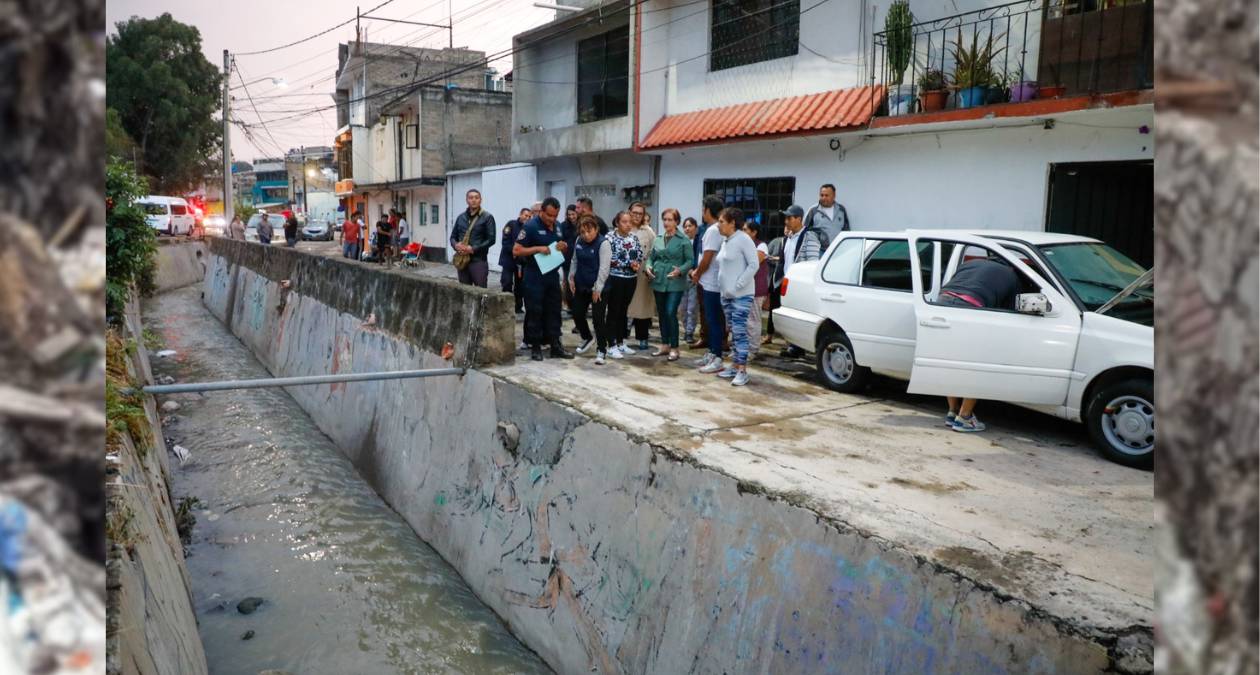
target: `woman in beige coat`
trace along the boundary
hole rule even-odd
[[[641,268],[638,273],[638,284],[627,313],[628,317],[633,320],[635,337],[638,341],[638,351],[648,350],[652,319],[656,314],[655,298],[651,286],[651,280],[647,278],[645,269]],[[645,257],[650,254],[656,235],[650,224],[645,205],[640,202],[634,202],[629,210],[634,233],[641,243]]]

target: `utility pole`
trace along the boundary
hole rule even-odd
[[[310,222],[309,205],[308,198],[306,166],[306,156],[304,146],[300,146],[300,150],[302,158],[301,170],[303,179],[303,213],[306,218],[308,223]]]
[[[231,58],[228,49],[223,49],[224,69],[223,94],[222,106],[223,110],[223,142],[222,146],[223,162],[223,171],[224,218],[226,223],[230,223],[234,216],[234,205],[231,164],[232,165],[230,146],[230,86]]]

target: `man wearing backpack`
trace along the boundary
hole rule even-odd
[[[819,191],[819,201],[809,209],[804,218],[804,228],[818,233],[822,252],[826,251],[830,244],[841,232],[850,230],[850,224],[845,207],[835,201],[836,187],[830,183],[821,185]]]

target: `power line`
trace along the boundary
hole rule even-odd
[[[358,20],[358,15],[353,19],[349,19],[325,30],[293,42],[273,48],[249,52],[241,52],[234,55],[236,56],[249,56],[265,54],[285,49],[311,40],[324,35]],[[395,1],[396,0],[384,0],[386,1],[368,10],[368,13],[375,11]]]
[[[236,73],[241,82],[250,103],[264,130],[273,143],[278,147],[280,146],[266,125],[266,122],[259,113],[247,86],[245,86],[245,80],[243,75],[233,58],[231,64],[233,69]]]

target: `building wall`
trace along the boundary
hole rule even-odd
[[[615,214],[629,205],[622,195],[622,188],[654,184],[654,158],[650,155],[639,155],[629,152],[604,153],[556,158],[537,162],[536,199],[552,196],[563,197],[562,204],[574,203],[576,198],[584,194],[591,197],[595,212],[610,223]],[[649,203],[649,209],[659,210]],[[657,201],[655,195],[651,201]]]
[[[511,93],[483,90],[445,90],[434,87],[425,87],[420,94],[420,153],[422,160],[422,174],[406,177],[442,177],[448,172],[478,167],[499,165],[508,161],[510,153],[512,102]]]
[[[607,20],[550,39],[529,34],[517,37],[517,46],[537,39],[537,45],[520,50],[514,57],[513,80],[512,161],[525,161],[576,154],[632,148],[632,115],[577,125],[577,42],[622,27],[628,31],[630,19],[627,12],[618,12]],[[629,69],[631,95],[633,90],[633,45],[631,45]]]
[[[448,260],[453,253],[449,248],[449,234],[453,228],[454,220],[466,207],[465,195],[468,189],[478,189],[482,195],[482,207],[494,216],[499,233],[489,253],[488,258],[491,269],[497,271],[502,229],[508,221],[514,219],[522,206],[528,206],[535,198],[537,186],[537,168],[526,163],[486,167],[478,171],[467,171],[448,175],[448,182],[446,187],[447,201],[451,206],[444,218],[445,236],[447,240]]]
[[[856,0],[799,0],[802,11],[798,55],[710,72],[710,3],[696,3],[685,0],[651,0],[642,7],[642,47],[639,136],[641,140],[663,116],[725,106],[869,84],[869,76],[862,66],[870,60],[872,33],[883,30],[888,3],[860,2]],[[909,0],[916,22],[938,19],[973,10],[1005,4],[1006,0],[958,0],[945,4],[932,0]],[[1029,23],[1027,72],[1034,73],[1040,25],[1035,21]],[[996,21],[998,35],[1004,34],[1004,18]],[[877,5],[873,28],[869,15],[872,4]],[[947,30],[946,39],[953,41],[957,34]],[[1022,32],[1009,38],[1022,43]],[[864,11],[868,16],[864,26],[861,19]],[[940,33],[933,38],[940,45]]]
[[[1154,157],[1154,138],[1140,129],[1153,126],[1153,112],[1150,106],[1084,112],[1062,116],[1049,131],[1034,119],[1018,128],[923,131],[900,136],[868,136],[860,132],[839,135],[729,144],[672,151],[662,154],[659,208],[674,206],[685,216],[698,216],[705,178],[796,177],[796,202],[806,207],[816,202],[818,185],[829,182],[837,186],[837,200],[845,206],[856,229],[897,230],[912,228],[993,228],[1039,230],[1044,229],[1049,163],[1149,159]],[[840,150],[830,147],[839,140]]]

